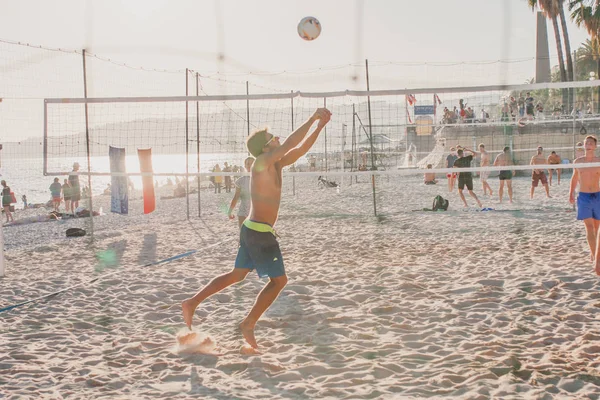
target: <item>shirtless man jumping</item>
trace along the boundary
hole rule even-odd
[[[278,217],[282,184],[282,168],[294,163],[308,152],[331,117],[330,111],[321,107],[301,126],[297,129],[280,145],[278,137],[265,130],[256,131],[247,138],[247,150],[256,158],[251,173],[251,209],[250,214],[241,227],[239,249],[233,270],[215,278],[196,294],[182,303],[183,319],[190,330],[195,310],[205,299],[238,282],[242,281],[251,270],[256,269],[259,277],[269,277],[269,281],[259,294],[250,312],[239,326],[245,340],[253,348],[257,350],[258,346],[254,333],[255,323],[276,299],[287,282],[283,260],[273,227]],[[308,130],[318,121],[316,129],[307,137]]]
[[[549,191],[549,187],[547,179],[544,170],[540,169],[534,169],[532,172],[532,183],[530,191],[530,198],[533,199],[535,189],[538,185],[538,183],[540,180],[545,189],[547,197],[551,198]],[[530,165],[542,165],[546,164],[546,160],[543,154],[543,149],[540,145],[537,149],[537,154],[533,156],[531,160]]]
[[[512,183],[512,179],[513,173],[511,170],[501,170],[499,176],[500,183],[499,192],[499,202],[502,203],[503,195],[504,183],[506,182],[509,198],[509,203],[512,203],[513,199]],[[508,166],[512,165],[512,159],[510,153],[510,147],[506,146],[508,147],[504,147],[503,152],[497,156],[494,162],[494,166]]]
[[[579,183],[579,193],[577,199],[577,220],[583,220],[585,226],[587,241],[590,249],[591,259],[594,264],[596,274],[600,276],[600,246],[598,242],[600,223],[600,168],[574,168],[570,185],[569,200],[571,204],[575,204],[574,192]],[[597,145],[597,141],[596,137],[590,135],[584,140],[585,156],[575,159],[574,164],[591,163],[600,162],[600,158],[595,156],[595,152]]]
[[[479,146],[480,154],[480,166],[485,167],[490,166],[490,158],[489,153],[485,150],[485,146],[482,142]],[[487,181],[490,173],[489,171],[480,171],[480,177],[483,189],[484,195],[486,195],[489,189],[490,196],[494,195],[491,188]]]

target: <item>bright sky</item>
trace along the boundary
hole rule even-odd
[[[203,76],[201,84],[206,94],[245,94],[245,82],[250,81],[252,93],[298,90],[305,91],[336,91],[348,89],[366,90],[364,60],[369,59],[371,89],[399,89],[415,87],[468,86],[504,83],[519,84],[534,76],[536,17],[524,0],[463,0],[459,2],[388,0],[58,0],[0,0],[0,39],[62,49],[85,49],[90,53],[133,66],[149,69],[167,69],[173,73],[142,72],[90,58],[88,66],[88,93],[89,97],[185,95],[185,67],[197,71]],[[37,50],[0,42],[0,97],[5,99],[0,109],[0,140],[41,136],[43,119],[41,99],[51,97],[83,97],[81,55]],[[316,41],[306,42],[297,35],[297,24],[305,16],[316,16],[324,27],[321,35]],[[587,33],[568,22],[573,51],[587,38]],[[549,22],[549,47],[553,65],[557,64],[553,30]],[[225,54],[225,62],[218,62],[218,53]],[[506,59],[519,61],[506,63],[493,62]]]
[[[88,51],[133,65],[151,68],[182,69],[189,68],[206,73],[226,70],[239,72],[258,71],[302,71],[322,67],[361,63],[367,58],[373,63],[374,74],[404,74],[401,68],[376,71],[377,62],[389,61],[403,63],[418,61],[426,62],[479,61],[532,58],[535,51],[535,16],[524,0],[463,0],[459,2],[440,0],[419,1],[391,0],[354,1],[350,0],[191,0],[179,1],[157,0],[73,0],[55,1],[39,0],[25,1],[1,0],[0,38],[53,47],[78,49],[86,47]],[[315,42],[304,42],[296,34],[296,25],[301,18],[309,15],[317,17],[323,26],[322,35]],[[507,80],[511,83],[522,83],[525,78],[533,76],[533,63],[525,63]],[[576,49],[587,37],[586,32],[569,23],[572,49]],[[549,23],[550,53],[556,55],[553,31]],[[218,52],[225,52],[228,61],[224,67],[216,61]],[[458,73],[430,69],[427,74],[454,75]],[[483,74],[488,81],[496,78],[480,68],[472,74]],[[397,82],[401,86],[410,86],[410,82]],[[446,80],[452,84],[453,77],[449,75]]]

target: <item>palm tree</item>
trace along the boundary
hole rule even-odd
[[[562,0],[527,0],[529,5],[534,11],[537,6],[541,10],[545,17],[551,19],[552,21],[555,37],[559,62],[561,82],[567,82],[567,76],[565,68],[565,64],[563,55],[562,42],[558,22],[558,18],[560,15],[562,7]],[[568,101],[568,91],[563,89],[563,102],[565,105]]]
[[[583,51],[589,53],[596,62],[596,69],[597,79],[600,79],[600,8],[600,0],[570,0],[569,5],[569,10],[571,13],[571,18],[578,27],[585,26],[591,36],[591,40],[586,41],[584,44]],[[600,113],[600,86],[598,88],[598,113]]]
[[[564,10],[564,6],[565,0],[557,0],[558,5],[562,31],[565,44],[565,50],[567,61],[567,72],[569,82],[574,80],[574,76],[573,60],[571,54],[571,50],[569,36],[567,27],[566,22],[566,18]]]
[[[571,13],[571,18],[578,27],[584,26],[588,31],[593,39],[598,37],[600,34],[600,0],[569,0],[569,10]]]

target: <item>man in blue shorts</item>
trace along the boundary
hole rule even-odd
[[[273,226],[277,220],[281,196],[282,180],[282,168],[294,163],[308,152],[331,117],[330,111],[321,107],[301,126],[297,129],[281,144],[278,138],[265,129],[252,133],[247,140],[247,149],[256,158],[251,173],[251,212],[241,227],[239,248],[235,263],[235,268],[231,271],[215,278],[194,296],[182,302],[182,312],[185,323],[191,329],[192,320],[196,307],[207,298],[233,284],[242,281],[251,270],[255,269],[260,277],[269,277],[269,281],[259,294],[250,312],[240,325],[241,331],[247,343],[254,349],[258,348],[254,332],[255,323],[275,300],[287,283],[287,279],[282,256]],[[308,130],[318,120],[318,127],[307,137]]]
[[[600,247],[598,242],[600,223],[600,168],[596,167],[588,168],[574,168],[570,185],[569,200],[571,204],[575,203],[574,192],[579,183],[579,193],[577,199],[577,219],[583,221],[585,226],[587,241],[590,249],[591,259],[594,265],[596,274],[600,276]],[[585,156],[575,159],[574,164],[596,163],[600,162],[600,158],[595,156],[595,152],[597,145],[597,139],[591,135],[586,137],[584,142]]]

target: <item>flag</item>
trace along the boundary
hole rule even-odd
[[[415,95],[409,94],[405,96],[409,104],[409,105],[413,106],[412,105],[417,102]]]
[[[413,123],[410,116],[410,113],[407,109],[407,117],[410,124],[411,124]]]
[[[143,195],[144,209],[144,214],[149,214],[155,210],[155,196],[153,180],[153,176],[142,176]],[[151,149],[138,149],[138,155],[140,163],[140,172],[145,173],[153,173],[152,160]]]
[[[128,214],[128,180],[126,176],[111,176],[111,212],[122,214]],[[126,169],[125,162],[126,152],[125,148],[117,148],[109,145],[109,156],[111,173],[125,173]]]
[[[437,94],[434,94],[434,104],[437,100],[438,105],[439,104],[443,103],[442,102]]]

